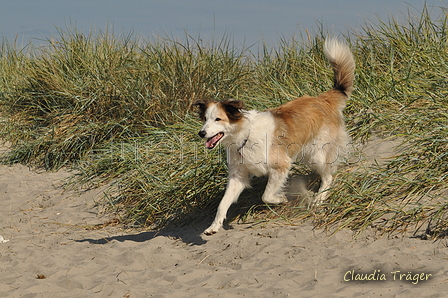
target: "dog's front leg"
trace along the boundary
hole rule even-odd
[[[227,212],[231,204],[237,202],[239,196],[244,189],[248,183],[247,182],[248,179],[245,177],[229,177],[229,180],[226,189],[225,193],[220,203],[214,220],[211,226],[203,232],[207,235],[211,235],[219,231],[220,227],[221,228],[226,217]]]
[[[278,204],[287,202],[286,196],[282,193],[282,189],[286,182],[288,175],[288,168],[280,168],[278,169],[271,169],[269,175],[269,179],[262,197],[262,201],[269,204]]]

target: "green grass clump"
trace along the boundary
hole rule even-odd
[[[117,210],[122,210],[127,223],[159,227],[168,223],[200,214],[214,214],[226,182],[225,154],[221,150],[207,151],[197,136],[200,124],[190,106],[197,99],[220,99],[235,97],[246,101],[248,108],[271,108],[302,94],[316,95],[331,88],[332,72],[321,49],[327,32],[321,27],[318,33],[280,40],[277,46],[262,45],[256,54],[248,48],[234,48],[226,35],[219,41],[202,42],[187,35],[184,40],[162,39],[142,40],[131,34],[117,37],[112,32],[102,32],[85,35],[73,30],[59,32],[59,38],[50,38],[44,46],[35,49],[32,44],[22,50],[4,40],[0,50],[0,105],[1,117],[0,137],[13,145],[2,158],[4,163],[27,163],[53,170],[66,166],[77,169],[73,181],[81,185],[92,187],[108,183],[107,200]],[[357,67],[355,89],[345,111],[347,127],[355,144],[363,143],[374,134],[401,142],[385,163],[358,162],[341,166],[325,208],[310,208],[293,201],[282,207],[256,205],[247,198],[258,198],[263,190],[263,180],[256,180],[253,189],[244,192],[237,217],[246,219],[255,214],[265,217],[313,218],[318,226],[348,227],[359,231],[373,224],[385,231],[404,230],[410,226],[424,227],[427,235],[445,235],[447,230],[446,208],[448,172],[448,142],[447,83],[448,73],[447,18],[445,14],[433,20],[426,7],[417,15],[409,14],[403,23],[392,19],[365,24],[361,31],[348,33],[345,38],[354,53]]]
[[[210,98],[233,95],[245,82],[245,65],[240,54],[230,48],[225,38],[217,48],[202,47],[196,43],[184,45],[172,40],[160,40],[154,43],[139,41],[131,35],[118,38],[107,32],[86,36],[75,31],[61,32],[58,40],[49,40],[47,46],[22,53],[4,42],[1,58],[4,64],[11,64],[15,61],[14,67],[7,65],[2,69],[4,84],[2,88],[2,110],[9,116],[6,125],[14,130],[3,130],[13,144],[14,152],[9,158],[12,162],[32,162],[50,169],[56,169],[68,163],[81,159],[86,152],[105,142],[144,135],[148,127],[158,127],[176,122],[188,113],[189,107],[198,98]]]

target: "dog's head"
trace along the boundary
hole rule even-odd
[[[211,101],[199,100],[192,104],[199,107],[199,116],[204,124],[198,134],[202,138],[206,139],[206,146],[209,150],[215,148],[222,140],[226,138],[228,134],[234,131],[234,125],[243,118],[243,111],[244,105],[242,101],[233,99],[229,99],[222,101]]]

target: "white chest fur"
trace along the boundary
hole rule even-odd
[[[230,168],[237,167],[241,169],[243,168],[252,175],[259,176],[266,175],[268,168],[270,147],[272,146],[273,136],[275,128],[274,120],[270,112],[247,111],[245,115],[245,120],[232,137],[226,140],[223,144],[226,148],[227,160]]]

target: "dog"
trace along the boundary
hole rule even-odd
[[[282,192],[292,165],[297,160],[310,165],[321,178],[321,183],[314,202],[317,206],[327,199],[340,153],[348,143],[348,138],[342,112],[353,90],[355,64],[353,56],[348,46],[335,39],[326,39],[324,46],[324,52],[334,72],[334,84],[332,89],[315,97],[305,95],[274,108],[265,111],[245,110],[243,102],[235,99],[219,101],[198,100],[192,104],[199,107],[199,116],[204,123],[198,135],[205,140],[205,146],[211,150],[219,144],[225,145],[228,167],[228,181],[224,195],[219,205],[216,216],[211,226],[204,231],[207,236],[219,231],[223,224],[229,207],[238,200],[239,195],[249,184],[251,176],[261,176],[268,175],[268,181],[262,196],[262,201],[269,204],[280,204],[288,201]]]

